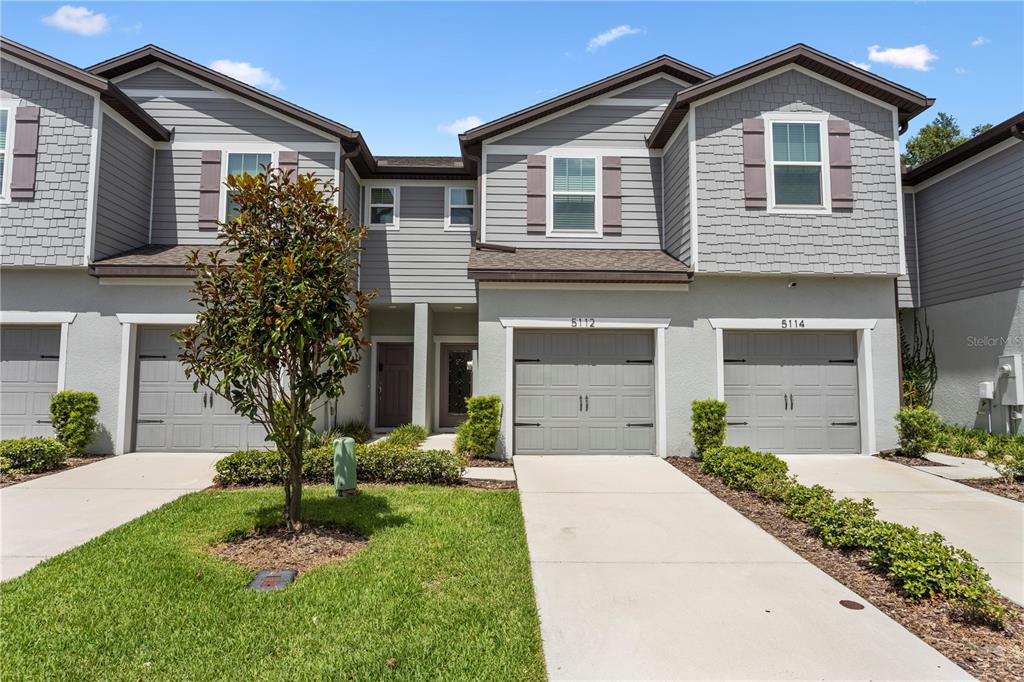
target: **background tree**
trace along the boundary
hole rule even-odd
[[[954,117],[939,111],[934,121],[922,127],[917,134],[910,138],[906,145],[906,152],[901,155],[902,163],[909,167],[915,167],[952,149],[966,140],[961,131]]]
[[[970,137],[974,137],[992,128],[994,124],[988,123],[985,123],[974,126],[970,132]]]
[[[228,176],[227,187],[238,210],[237,216],[221,224],[223,251],[212,252],[204,262],[195,251],[188,262],[194,276],[193,299],[198,305],[197,322],[178,334],[186,377],[228,399],[237,413],[264,426],[279,455],[284,474],[284,515],[289,531],[301,529],[302,463],[307,434],[315,422],[310,408],[320,397],[335,398],[343,392],[342,380],[357,369],[363,346],[362,334],[369,298],[357,289],[358,255],[366,228],[353,226],[333,200],[338,193],[332,182],[322,182],[310,175],[297,175],[269,168],[266,174]]]

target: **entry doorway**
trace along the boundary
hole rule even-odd
[[[384,428],[396,427],[411,422],[412,414],[413,343],[394,343],[388,342],[377,344],[376,352],[375,427]]]
[[[472,357],[477,348],[476,343],[441,343],[439,352],[440,360],[438,390],[438,427],[442,429],[453,429],[463,422],[467,415],[466,400],[472,396]]]

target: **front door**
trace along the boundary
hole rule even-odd
[[[455,428],[466,418],[466,401],[472,394],[472,371],[470,362],[473,352],[476,348],[476,344],[441,344],[440,351],[441,355],[438,426],[442,428]]]
[[[376,400],[376,427],[394,427],[411,422],[413,345],[409,343],[379,343],[377,349]]]

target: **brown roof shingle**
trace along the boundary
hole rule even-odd
[[[235,261],[234,254],[229,253],[219,246],[203,245],[155,245],[151,244],[92,263],[89,267],[89,273],[95,276],[112,277],[139,276],[162,277],[191,277],[186,267],[188,256],[194,251],[198,251],[202,260],[206,261],[209,253],[219,249],[223,258],[229,263]]]
[[[686,265],[663,251],[656,250],[600,249],[519,248],[513,250],[492,248],[481,244],[470,253],[467,269],[470,278],[481,281],[590,282],[640,283],[645,282],[683,283],[691,281],[692,273]]]

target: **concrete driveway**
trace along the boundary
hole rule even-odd
[[[971,679],[963,670],[846,588],[810,564],[661,459],[651,457],[519,456],[514,461],[520,490],[548,672],[551,680],[800,679]],[[864,610],[848,610],[838,603],[844,598],[864,603]]]
[[[881,518],[941,533],[955,546],[970,551],[990,574],[994,586],[1015,602],[1024,605],[1024,505],[959,483],[874,457],[821,455],[782,456],[792,472],[805,484],[821,484],[834,490],[837,495],[860,499],[868,497],[874,501]]]
[[[0,579],[5,580],[21,575],[42,561],[84,543],[101,534],[189,492],[200,490],[211,484],[214,473],[213,465],[223,454],[161,453],[136,453],[112,457],[107,460],[36,479],[0,490]]]

